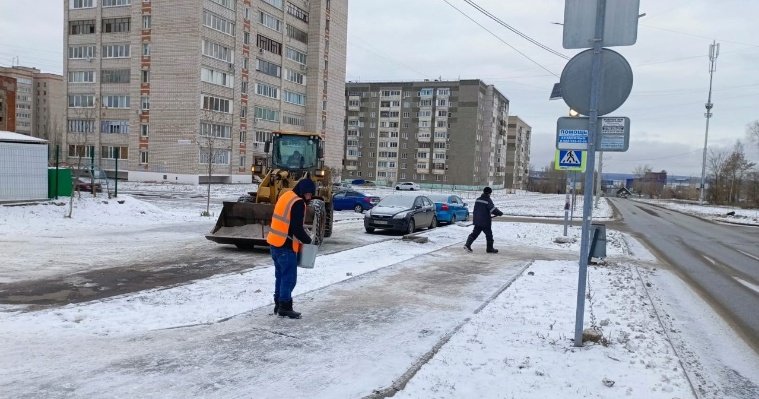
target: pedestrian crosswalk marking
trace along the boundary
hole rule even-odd
[[[567,152],[561,160],[560,162],[561,164],[572,165],[580,165],[581,163],[580,158],[576,155],[575,151],[567,151]]]

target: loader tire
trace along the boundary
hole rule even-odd
[[[311,201],[314,209],[314,218],[312,226],[312,232],[314,236],[313,244],[320,246],[323,242],[325,236],[325,232],[327,219],[327,210],[324,201],[316,199]]]
[[[325,204],[326,210],[326,222],[324,236],[326,238],[331,237],[333,229],[334,214],[333,211],[333,204],[331,203],[327,203],[329,204]]]

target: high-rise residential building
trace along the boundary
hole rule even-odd
[[[45,139],[53,143],[58,143],[60,139],[64,121],[63,82],[62,76],[42,72],[36,68],[19,66],[0,67],[0,77],[15,79],[15,132]]]
[[[264,143],[275,130],[320,131],[326,138],[326,165],[340,170],[342,161],[347,23],[347,0],[67,0],[65,8],[65,74],[67,78],[67,124],[68,156],[93,159],[100,168],[112,174],[119,158],[119,176],[130,180],[196,183],[208,181],[208,163],[212,164],[210,181],[218,182],[250,182],[250,165],[264,156]]]
[[[0,74],[0,131],[15,131],[16,97],[16,79],[11,77],[1,76]]]
[[[527,188],[529,172],[531,136],[531,127],[527,123],[517,116],[508,116],[508,126],[507,147],[506,152],[507,156],[506,169],[506,188],[523,190]]]
[[[400,181],[413,181],[423,185],[504,187],[507,161],[507,124],[509,100],[496,89],[480,80],[438,81],[426,81],[419,82],[393,82],[371,83],[349,82],[346,86],[346,139],[343,178],[372,180],[379,184],[393,184]]]

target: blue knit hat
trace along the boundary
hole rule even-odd
[[[307,193],[315,194],[316,190],[316,186],[314,182],[310,178],[306,177],[299,181],[293,188],[293,192],[302,198]]]

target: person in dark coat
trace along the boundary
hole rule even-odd
[[[471,245],[477,238],[481,232],[485,233],[487,246],[486,253],[496,253],[499,251],[493,247],[494,241],[491,226],[491,215],[496,216],[502,216],[503,214],[493,203],[490,197],[492,190],[490,187],[485,187],[482,194],[475,202],[473,213],[473,231],[468,237],[464,247],[472,253]]]

